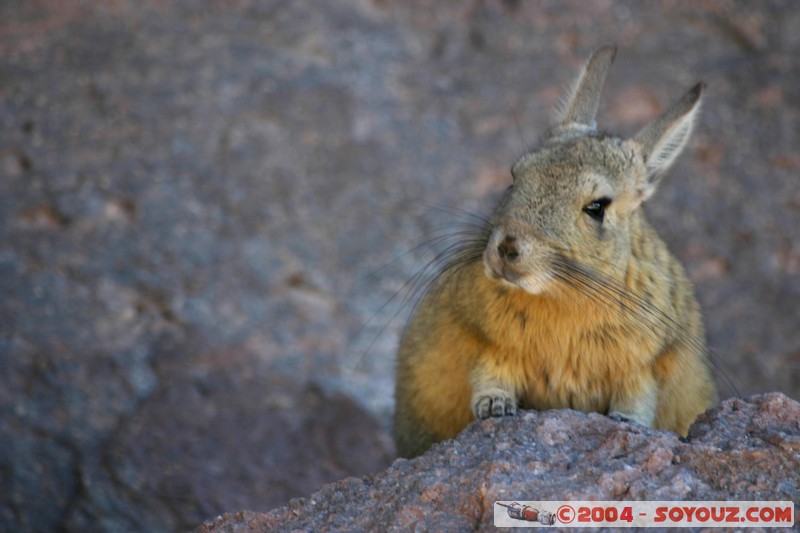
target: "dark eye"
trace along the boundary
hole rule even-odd
[[[605,213],[605,210],[612,200],[606,196],[602,198],[598,199],[591,202],[583,208],[583,211],[595,220],[599,222],[603,222]]]

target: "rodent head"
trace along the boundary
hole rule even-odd
[[[534,294],[546,292],[555,276],[554,258],[570,259],[607,275],[622,271],[631,252],[631,237],[637,223],[640,206],[654,193],[662,175],[683,149],[690,135],[704,86],[700,83],[687,93],[658,118],[629,140],[598,134],[594,120],[604,79],[617,51],[612,47],[604,47],[594,53],[578,77],[564,105],[540,148],[522,157],[512,168],[513,183],[492,218],[490,235],[483,256],[486,275]]]

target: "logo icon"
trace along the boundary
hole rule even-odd
[[[553,525],[557,517],[551,512],[536,509],[532,507],[515,502],[507,504],[496,502],[500,506],[505,507],[510,518],[520,520],[531,522],[537,522],[544,525]]]

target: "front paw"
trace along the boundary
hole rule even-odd
[[[612,411],[614,412],[609,412],[607,416],[613,420],[620,422],[632,423],[638,425],[647,426],[647,424],[643,423],[635,418],[635,415],[622,413],[617,411]]]
[[[509,393],[501,389],[492,389],[475,395],[472,402],[473,412],[478,420],[483,420],[492,417],[513,416],[516,412],[516,399]]]

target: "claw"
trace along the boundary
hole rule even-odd
[[[618,412],[608,413],[608,417],[618,422],[632,422],[632,419],[629,418]]]
[[[516,404],[513,398],[507,395],[495,395],[491,396],[483,396],[476,402],[474,411],[477,418],[482,420],[493,417],[513,416],[516,412]]]
[[[615,411],[608,414],[607,416],[613,420],[618,422],[622,422],[640,425],[643,425],[632,416],[627,415],[617,411]]]

